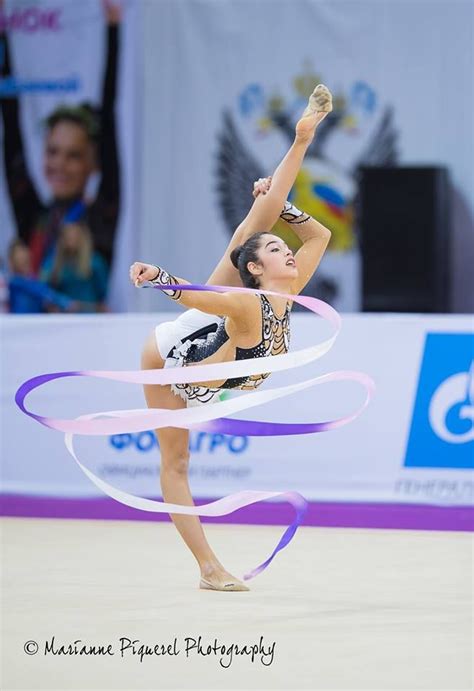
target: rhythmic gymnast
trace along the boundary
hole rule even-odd
[[[205,285],[239,286],[296,295],[300,293],[317,268],[331,237],[330,231],[307,214],[295,208],[287,199],[318,125],[332,109],[332,97],[326,86],[318,85],[310,96],[308,105],[296,126],[294,142],[272,176],[255,181],[253,195],[255,200],[247,216],[237,228],[225,253]],[[191,366],[196,363],[207,364],[287,353],[289,345],[289,319],[292,303],[282,298],[246,293],[226,293],[183,291],[171,289],[164,291],[169,297],[190,309],[175,320],[158,325],[149,336],[142,351],[141,369],[157,369],[173,366]],[[189,506],[194,505],[188,482],[189,448],[189,433],[187,429],[169,427],[156,430],[161,455],[160,478],[163,497],[166,502]],[[262,374],[195,384],[143,385],[148,408],[166,408],[174,410],[214,400],[223,389],[256,389],[269,374]],[[198,563],[201,575],[200,588],[223,591],[248,591],[248,586],[225,570],[208,543],[198,516],[170,514],[173,522]],[[130,279],[137,288],[147,281],[162,285],[187,285],[188,281],[171,275],[161,267],[136,261],[130,268]],[[290,224],[303,244],[295,255],[281,239],[269,231],[279,218]]]

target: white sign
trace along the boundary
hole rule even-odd
[[[312,367],[311,376],[337,370],[363,370],[375,380],[376,392],[371,404],[358,419],[339,429],[317,434],[281,437],[237,437],[190,432],[190,481],[194,497],[219,497],[242,489],[299,491],[309,500],[396,502],[465,505],[472,501],[474,453],[471,362],[474,339],[471,320],[464,316],[345,315],[341,332],[332,350]],[[154,315],[5,316],[1,319],[4,365],[2,387],[3,432],[2,485],[3,492],[61,497],[99,496],[97,488],[88,481],[67,451],[62,434],[46,428],[23,414],[14,403],[15,392],[24,381],[41,373],[76,370],[138,370],[143,341],[156,323],[170,318],[168,313]],[[153,430],[138,433],[99,437],[76,436],[75,447],[79,458],[96,475],[125,491],[144,496],[159,496],[159,450]],[[146,407],[141,386],[103,380],[74,377],[55,381],[29,394],[25,406],[40,415],[65,418],[103,411]],[[360,407],[365,391],[356,382],[336,382],[323,385],[248,411],[247,418],[286,422],[325,421],[341,417]],[[292,315],[292,351],[325,339],[327,325],[310,315]],[[264,388],[305,380],[309,373],[297,370],[271,375]]]

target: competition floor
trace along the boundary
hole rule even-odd
[[[300,528],[291,545],[278,555],[268,570],[250,582],[252,590],[247,593],[218,593],[198,590],[198,571],[172,525],[167,523],[9,518],[2,520],[3,689],[362,689],[443,689],[451,691],[472,689],[472,537],[469,533],[321,528]],[[239,576],[267,556],[283,528],[207,524],[206,528],[211,544],[229,570]],[[101,655],[54,655],[51,651],[76,643],[76,649],[103,646]],[[147,655],[140,663],[140,646],[170,645],[170,655]],[[264,647],[252,662],[251,656],[230,651],[232,644]],[[227,650],[203,655],[217,640]],[[201,649],[184,650],[201,636]],[[28,640],[30,653],[39,645],[37,654],[26,654],[23,649]]]

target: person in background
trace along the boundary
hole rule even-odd
[[[107,312],[105,303],[108,275],[108,267],[101,254],[94,250],[91,232],[87,225],[80,222],[66,224],[61,227],[56,247],[54,253],[47,258],[41,267],[40,278],[51,287],[79,303],[78,312]]]
[[[16,239],[10,244],[8,254],[9,271],[8,286],[8,302],[9,312],[17,314],[53,312],[63,311],[70,312],[77,311],[78,305],[75,301],[50,287],[46,284],[34,278],[32,272],[30,251],[27,245],[20,239]]]
[[[87,222],[93,234],[95,247],[103,256],[109,266],[112,262],[115,236],[118,220],[120,200],[120,180],[115,117],[117,70],[119,51],[119,27],[121,20],[121,6],[109,0],[103,0],[102,5],[107,26],[106,41],[106,61],[100,107],[94,108],[88,103],[58,105],[46,119],[42,168],[49,190],[50,199],[47,204],[43,203],[28,169],[21,127],[21,104],[17,95],[0,99],[4,130],[3,153],[7,186],[16,222],[17,234],[31,249],[31,268],[36,278],[44,260],[53,253],[60,227],[65,223],[80,221]],[[0,76],[5,79],[14,74],[8,37],[0,26]],[[102,176],[95,200],[85,199],[86,187],[90,176],[99,171]]]

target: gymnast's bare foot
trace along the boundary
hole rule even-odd
[[[296,136],[297,140],[307,143],[311,142],[314,136],[316,128],[332,109],[332,96],[328,88],[322,84],[318,84],[311,95],[310,94],[308,105],[302,115],[296,126]]]
[[[207,567],[201,569],[201,579],[199,585],[200,589],[204,589],[222,591],[249,591],[250,589],[241,581],[233,576],[224,569],[220,567]]]

